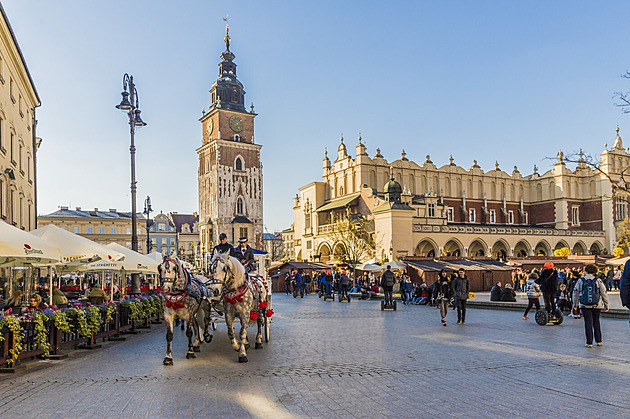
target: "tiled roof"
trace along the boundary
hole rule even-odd
[[[198,216],[191,214],[179,214],[171,213],[170,215],[173,222],[176,228],[177,232],[181,233],[182,225],[184,224],[188,224],[192,232],[192,230],[194,223],[198,222]]]
[[[131,212],[106,211],[94,210],[83,210],[77,209],[73,210],[63,207],[62,208],[52,213],[39,216],[45,218],[89,218],[112,219],[131,219]],[[138,219],[145,219],[144,214],[138,213],[137,215]]]

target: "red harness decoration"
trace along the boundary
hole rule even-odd
[[[181,293],[173,294],[164,294],[164,297],[166,301],[165,304],[166,307],[175,310],[182,308],[185,308],[185,304],[181,302],[186,295],[186,294],[179,292]]]
[[[241,302],[243,301],[243,297],[246,293],[248,289],[246,284],[245,284],[239,288],[238,289],[224,294],[224,297],[225,301],[233,305],[237,302]]]

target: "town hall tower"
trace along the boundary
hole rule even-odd
[[[212,250],[213,246],[217,244],[219,233],[226,233],[229,241],[236,244],[240,238],[247,237],[251,246],[260,250],[263,246],[263,213],[262,168],[260,152],[262,146],[254,143],[254,119],[256,115],[252,104],[249,112],[245,107],[245,92],[242,84],[237,78],[235,56],[230,50],[229,26],[226,25],[225,50],[221,55],[219,66],[219,76],[210,89],[211,103],[208,112],[204,111],[200,121],[202,125],[202,146],[196,150],[199,158],[198,175],[199,203],[199,223],[201,250],[204,254]]]

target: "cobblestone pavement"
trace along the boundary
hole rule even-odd
[[[398,312],[380,312],[380,302],[353,300],[351,304],[319,300],[314,294],[298,300],[283,295],[274,295],[275,316],[272,326],[272,341],[261,350],[249,349],[249,364],[240,364],[226,337],[225,324],[220,324],[212,344],[204,344],[196,359],[185,360],[186,340],[183,331],[176,330],[174,342],[174,366],[164,368],[165,336],[163,325],[121,342],[108,344],[92,353],[74,351],[70,359],[47,362],[51,365],[0,379],[0,417],[100,417],[104,416],[159,417],[426,417],[570,417],[583,416],[609,418],[629,417],[630,407],[630,333],[627,320],[603,319],[604,347],[585,349],[582,321],[568,318],[562,326],[538,327],[533,320],[523,321],[519,312],[469,309],[467,325],[455,325],[456,313],[449,311],[449,327],[441,327],[438,310],[424,306],[399,306]],[[250,342],[254,337],[254,329],[250,329]]]

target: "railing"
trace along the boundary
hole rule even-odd
[[[48,353],[51,357],[60,356],[62,349],[70,348],[77,349],[82,346],[89,349],[95,346],[99,339],[105,339],[127,333],[136,333],[137,328],[149,328],[150,323],[159,323],[163,312],[159,310],[153,315],[145,317],[139,321],[134,321],[132,318],[130,305],[124,302],[114,303],[115,309],[111,321],[106,323],[106,312],[100,311],[101,321],[99,330],[91,333],[89,337],[84,336],[79,333],[79,328],[75,321],[70,333],[63,331],[56,326],[54,320],[50,319],[44,323],[47,331],[47,342],[50,346]],[[32,359],[39,356],[45,355],[46,351],[41,347],[36,338],[35,322],[26,318],[21,319],[20,323],[23,329],[22,349],[17,358],[19,360]],[[0,332],[0,365],[5,366],[12,364],[13,355],[11,351],[15,346],[14,333],[6,325]]]
[[[561,236],[603,237],[605,233],[603,231],[591,230],[577,230],[523,227],[521,226],[507,227],[501,226],[497,227],[485,226],[435,226],[419,224],[413,224],[413,232],[440,233],[489,234],[498,234],[503,235],[507,234],[518,235],[544,235],[548,236],[552,235]]]

